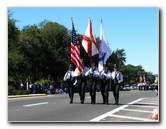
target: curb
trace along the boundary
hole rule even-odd
[[[12,95],[7,97],[10,98],[17,98],[30,97],[34,97],[43,96],[47,96],[47,94],[31,94],[27,95]]]

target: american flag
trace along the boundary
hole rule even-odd
[[[73,20],[72,23],[72,32],[71,47],[71,61],[75,64],[78,69],[78,74],[81,74],[83,69],[83,67],[80,54],[80,43],[79,43],[76,35],[76,31],[75,30]]]
[[[144,78],[142,79],[144,79],[144,83],[146,83],[146,79],[144,74]]]
[[[142,83],[142,79],[143,81],[141,74],[140,76],[140,83]]]

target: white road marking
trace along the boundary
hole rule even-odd
[[[141,110],[129,109],[121,109],[127,111],[140,112],[149,113],[153,113],[153,111],[149,111]]]
[[[49,103],[47,102],[41,102],[43,103],[38,103],[26,105],[23,105],[23,107],[27,107],[40,105],[47,104]]]
[[[144,107],[147,108],[145,107],[150,108],[156,108],[158,106],[149,106],[137,105],[129,105],[131,106],[140,107]]]
[[[148,104],[155,105],[159,103],[155,103],[145,102],[139,102],[135,104]]]
[[[141,102],[147,102],[158,103],[158,101],[148,100],[144,100]]]
[[[135,117],[128,116],[116,115],[112,115],[109,117],[115,117],[122,118],[136,120],[145,121],[152,122],[150,121],[154,122],[157,120],[143,118]]]
[[[92,98],[89,96],[87,97],[85,98]],[[96,97],[97,99],[97,94]]]
[[[94,122],[92,121],[96,122],[94,121],[99,121],[104,118],[108,116],[110,116],[115,113],[118,112],[118,111],[123,109],[127,107],[132,104],[133,104],[142,100],[144,98],[140,98],[140,99],[134,101],[122,106],[115,109],[111,111],[97,117],[90,120],[90,121]]]

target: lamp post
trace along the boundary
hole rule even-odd
[[[28,78],[26,78],[26,84],[27,90],[29,90],[28,85]]]

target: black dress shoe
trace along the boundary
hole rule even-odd
[[[73,101],[70,101],[70,103],[73,103]]]
[[[95,102],[91,103],[94,104],[95,104]]]
[[[105,102],[102,103],[105,104]]]
[[[81,101],[81,104],[85,103],[83,102],[85,101]]]

